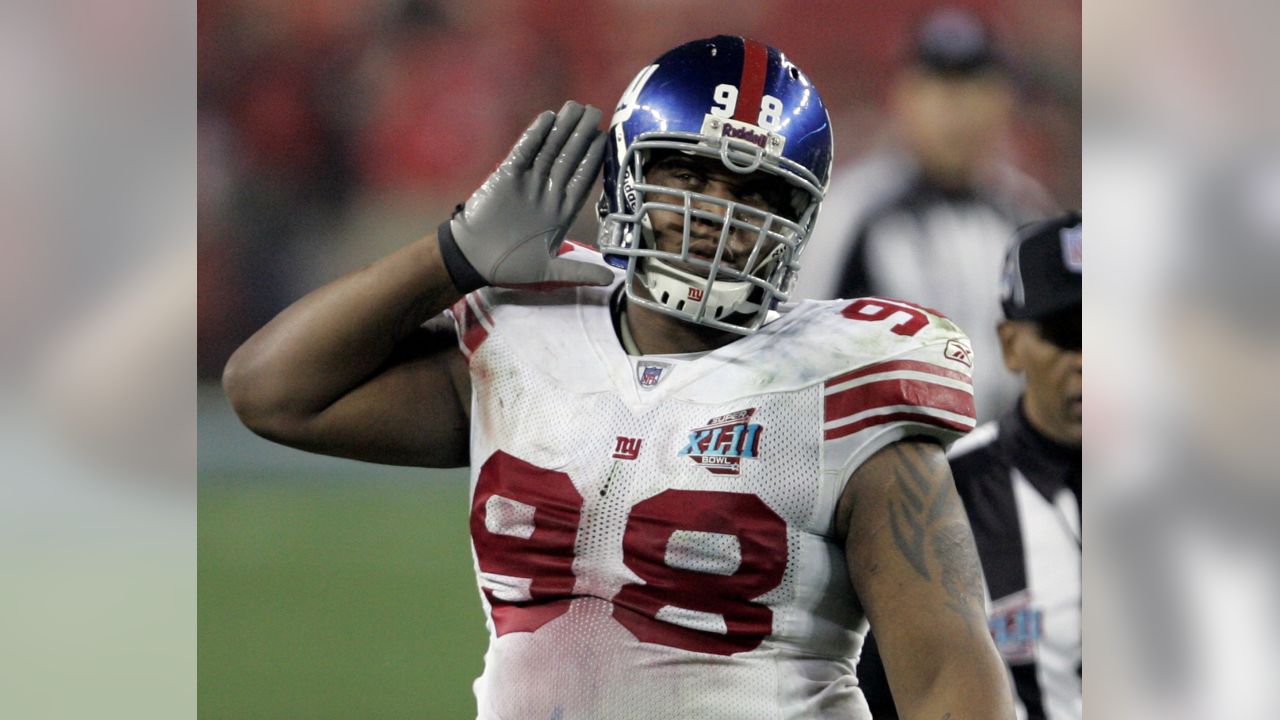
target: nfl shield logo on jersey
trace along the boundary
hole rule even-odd
[[[706,425],[691,431],[686,445],[677,455],[689,457],[705,469],[714,474],[739,475],[741,459],[758,457],[760,436],[762,428],[760,424],[750,422],[756,408],[751,408],[710,419]]]
[[[660,382],[669,366],[665,363],[643,362],[637,365],[637,377],[640,386],[645,389],[651,389]]]

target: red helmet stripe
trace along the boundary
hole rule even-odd
[[[758,42],[744,38],[743,67],[734,119],[757,125],[763,93],[768,61],[768,48]]]

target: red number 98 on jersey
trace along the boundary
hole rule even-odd
[[[755,600],[781,584],[787,563],[787,524],[755,494],[669,489],[636,503],[629,511],[622,542],[622,563],[644,582],[625,584],[612,599],[614,619],[640,641],[692,651],[726,655],[755,649],[772,630],[772,610]],[[582,517],[583,499],[566,473],[543,469],[498,450],[482,466],[472,501],[471,534],[481,572],[528,580],[527,592],[484,589],[497,634],[532,632],[567,612],[575,596],[574,551]],[[672,561],[672,549],[684,538],[701,534],[717,534],[736,544],[736,561],[694,570]],[[498,533],[497,513],[526,513],[516,523],[506,522]]]

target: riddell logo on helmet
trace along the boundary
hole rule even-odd
[[[627,208],[634,208],[637,204],[637,194],[633,184],[630,168],[624,174],[622,188],[622,192]]]
[[[762,148],[766,148],[769,136],[765,133],[756,131],[748,127],[731,125],[726,122],[722,127],[722,136],[737,139],[745,140],[754,144]]]
[[[784,135],[768,131],[761,126],[708,113],[705,117],[701,130],[701,135],[744,141],[760,148],[769,156],[781,156],[786,144],[786,139]],[[749,152],[751,151],[739,147],[739,152]]]

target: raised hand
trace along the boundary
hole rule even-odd
[[[505,159],[467,201],[462,211],[441,227],[438,236],[445,262],[455,286],[464,293],[485,285],[544,288],[571,285],[608,285],[614,277],[606,267],[557,258],[557,251],[592,186],[602,160],[606,136],[597,129],[602,114],[599,109],[569,101],[557,113],[543,112],[523,134]]]

